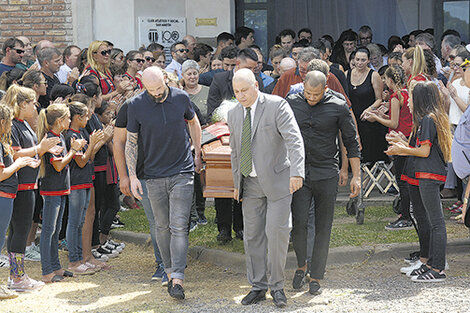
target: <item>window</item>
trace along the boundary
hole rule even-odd
[[[444,21],[443,30],[453,29],[459,32],[461,36],[461,40],[465,42],[469,42],[469,37],[470,19],[469,21],[470,13],[470,1],[447,1],[443,3],[443,15]]]

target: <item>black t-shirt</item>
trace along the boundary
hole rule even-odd
[[[138,133],[142,138],[144,153],[144,170],[145,178],[157,178],[168,177],[183,173],[193,172],[194,168],[186,120],[192,120],[195,114],[189,98],[186,92],[175,88],[170,87],[166,100],[161,103],[157,103],[146,91],[129,100],[128,107],[128,119],[127,130],[133,133]]]
[[[12,122],[11,134],[12,144],[12,148],[15,150],[25,149],[30,148],[38,144],[37,136],[30,126],[26,121],[14,118]],[[18,191],[27,190],[32,190],[38,188],[38,178],[39,168],[33,168],[26,166],[18,171]]]
[[[320,101],[313,106],[309,105],[303,93],[294,94],[287,97],[287,101],[292,109],[303,138],[305,149],[305,160],[306,178],[314,181],[326,179],[334,177],[339,174],[339,147],[337,143],[338,130],[341,130],[342,139],[347,151],[347,158],[360,157],[359,143],[356,137],[356,131],[354,123],[345,100],[337,96],[331,90],[327,90]]]
[[[419,186],[419,182],[415,175],[415,161],[416,157],[414,156],[406,156],[406,158],[403,173],[401,176],[401,180],[405,181],[412,185],[417,186]],[[409,144],[410,147],[416,147],[416,145],[417,137],[415,133],[413,133],[410,139]]]
[[[82,168],[77,164],[75,160],[70,161],[70,180],[71,190],[84,189],[93,188],[92,173],[93,169],[91,160],[89,160],[86,165]],[[68,129],[65,135],[66,146],[69,151],[71,147],[71,138],[80,139],[85,139],[83,132],[74,130],[72,129]],[[75,154],[74,159],[79,156],[82,156],[88,148],[88,144],[86,144],[83,149]]]
[[[104,144],[96,154],[94,160],[94,172],[99,172],[106,171],[106,167],[108,154],[108,149],[106,144]],[[92,131],[98,130],[102,130],[103,126],[101,122],[95,113],[93,113],[90,119],[87,124],[86,129],[89,135],[90,134],[94,132]]]
[[[439,145],[437,131],[434,121],[431,117],[427,116],[422,119],[417,131],[417,146],[427,143],[431,145],[430,153],[428,157],[424,158],[418,157],[415,158],[415,174],[417,179],[427,179],[440,182],[442,183],[446,181],[446,172],[445,165],[446,163],[441,149]]]
[[[54,75],[51,77],[41,72],[44,76],[48,84],[46,88],[46,95],[42,95],[38,98],[38,102],[39,102],[42,108],[46,108],[49,106],[50,102],[50,97],[52,89],[55,85],[60,84],[60,82],[58,78]]]
[[[8,198],[12,199],[16,198],[17,188],[18,190],[18,184],[17,173],[15,172],[8,178],[0,182],[0,197]],[[5,149],[3,145],[4,144],[0,144],[0,167],[5,168],[9,167],[13,162],[13,158],[11,153],[5,156]]]
[[[48,152],[45,153],[43,157],[44,167],[45,165],[45,175],[41,178],[40,191],[40,195],[51,196],[57,196],[66,195],[70,194],[70,176],[69,163],[64,167],[61,172],[57,172],[53,166],[52,163],[53,160],[57,160],[66,156],[67,152],[64,136],[61,134],[56,134],[49,131],[46,135],[47,138],[54,137],[60,137],[61,142],[58,144],[64,148],[60,155],[56,156]]]
[[[138,153],[136,167],[136,174],[139,180],[144,178],[144,161],[143,157],[144,153],[142,141],[142,137],[138,135]],[[127,126],[127,116],[128,102],[126,101],[122,106],[119,112],[118,113],[115,123],[115,127],[122,128],[126,128]]]

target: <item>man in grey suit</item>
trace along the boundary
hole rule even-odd
[[[252,71],[240,68],[233,76],[233,90],[239,104],[228,113],[228,124],[231,135],[230,141],[232,170],[235,188],[234,199],[243,198],[242,204],[244,227],[244,242],[247,264],[247,278],[253,289],[241,300],[244,305],[252,304],[265,299],[266,292],[269,286],[275,305],[281,308],[288,303],[283,290],[284,284],[284,271],[289,240],[290,225],[289,221],[292,193],[301,188],[304,176],[304,147],[301,134],[292,111],[285,99],[259,92],[258,84]],[[270,273],[269,280],[266,273]]]

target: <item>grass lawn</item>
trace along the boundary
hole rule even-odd
[[[396,217],[391,208],[386,206],[372,206],[365,209],[365,221],[363,225],[356,225],[355,217],[348,216],[344,207],[337,207],[335,211],[335,216],[331,238],[331,247],[348,246],[358,246],[393,243],[417,242],[418,240],[415,230],[386,231],[384,227],[391,221],[395,220]],[[204,226],[200,226],[194,231],[190,233],[189,238],[190,246],[201,246],[243,253],[243,242],[236,239],[233,232],[234,239],[229,243],[225,245],[219,245],[216,240],[218,232],[216,224],[214,222],[215,210],[212,206],[206,209],[206,216],[209,223]],[[121,219],[125,224],[124,230],[139,232],[148,232],[148,223],[144,211],[140,209],[120,212]],[[469,235],[468,229],[462,225],[450,220],[450,214],[445,211],[448,239],[461,238],[467,238]]]

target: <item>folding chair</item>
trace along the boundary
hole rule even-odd
[[[393,186],[398,190],[399,190],[395,177],[391,171],[392,165],[393,167],[393,162],[387,164],[383,161],[378,161],[369,169],[366,163],[361,165],[361,171],[365,174],[362,180],[362,187],[364,190],[364,197],[367,198],[375,187],[383,194],[387,193],[389,189]]]

